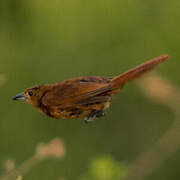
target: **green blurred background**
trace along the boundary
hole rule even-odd
[[[176,0],[171,1],[155,0],[151,1],[139,0],[132,1],[128,0],[56,0],[49,1],[37,0],[5,0],[0,2],[0,72],[5,78],[5,82],[0,88],[1,92],[0,109],[1,107],[0,128],[0,169],[3,173],[4,161],[10,157],[19,165],[34,153],[37,144],[41,142],[47,142],[56,137],[62,138],[65,142],[67,154],[62,161],[48,159],[37,165],[24,176],[24,180],[53,180],[63,177],[68,180],[76,180],[86,173],[92,160],[98,156],[108,156],[119,162],[125,162],[130,165],[137,156],[149,148],[163,135],[172,123],[174,115],[165,105],[158,104],[145,96],[134,82],[128,84],[114,100],[112,105],[106,116],[91,124],[85,125],[82,120],[58,120],[47,117],[25,103],[12,102],[12,97],[23,90],[36,84],[53,83],[68,78],[86,75],[114,76],[128,69],[153,57],[163,54],[171,55],[171,60],[157,68],[160,74],[178,86],[180,82],[179,74],[180,58],[179,44],[180,40],[180,2]],[[147,178],[147,180],[167,180],[180,179],[179,167],[180,163],[180,153],[178,152]]]

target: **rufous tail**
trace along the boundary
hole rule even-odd
[[[137,66],[136,67],[129,70],[117,76],[116,76],[111,80],[112,84],[112,89],[117,89],[121,88],[124,84],[138,77],[139,77],[145,73],[151,70],[155,67],[169,58],[169,56],[167,55],[163,55],[156,57],[144,63]]]

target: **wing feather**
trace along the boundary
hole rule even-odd
[[[62,106],[64,107],[71,106],[79,104],[83,104],[87,102],[85,101],[88,100],[90,101],[91,98],[108,91],[111,89],[111,85],[109,83],[105,82],[82,82],[78,80],[73,82],[68,82],[73,80],[71,80],[64,81],[66,82],[56,84],[51,90],[46,93],[42,99],[42,103],[46,106],[52,106],[50,107],[57,106]]]

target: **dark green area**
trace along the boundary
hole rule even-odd
[[[54,180],[61,176],[69,180],[75,180],[87,173],[90,162],[97,156],[107,154],[119,162],[124,161],[130,164],[140,153],[150,148],[172,123],[173,115],[169,108],[150,100],[141,92],[135,83],[128,84],[114,100],[112,105],[105,116],[94,123],[86,125],[82,120],[55,120],[41,114],[27,104],[15,102],[11,100],[14,95],[35,84],[53,83],[65,79],[78,76],[91,75],[114,76],[128,69],[153,57],[163,54],[168,54],[173,58],[157,68],[160,74],[178,86],[180,82],[179,74],[180,58],[179,46],[180,38],[180,20],[179,1],[169,1],[157,0],[152,1],[136,0],[132,1],[126,0],[54,0],[50,1],[36,0],[8,0],[0,2],[0,73],[6,76],[6,83],[0,87],[1,95],[0,106],[1,110],[0,127],[0,170],[3,171],[3,164],[6,159],[11,158],[19,165],[34,153],[37,144],[41,142],[47,142],[56,137],[62,138],[66,145],[67,154],[62,161],[46,160],[34,167],[23,179],[28,180]],[[154,180],[161,179],[165,180],[176,179],[180,177],[179,169],[174,167],[179,166],[180,155],[178,152],[147,180]]]

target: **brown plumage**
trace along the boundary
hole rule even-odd
[[[147,62],[129,70],[113,78],[108,78],[95,76],[91,76],[74,78],[62,81],[54,84],[41,86],[35,86],[24,91],[24,92],[17,95],[12,99],[17,100],[23,100],[35,107],[42,112],[51,117],[56,118],[65,119],[69,118],[73,119],[78,118],[84,118],[85,122],[89,122],[103,115],[105,110],[110,106],[111,99],[114,94],[118,93],[121,88],[128,82],[138,77],[148,71],[152,69],[159,64],[168,59],[169,55],[162,55],[148,61]]]

